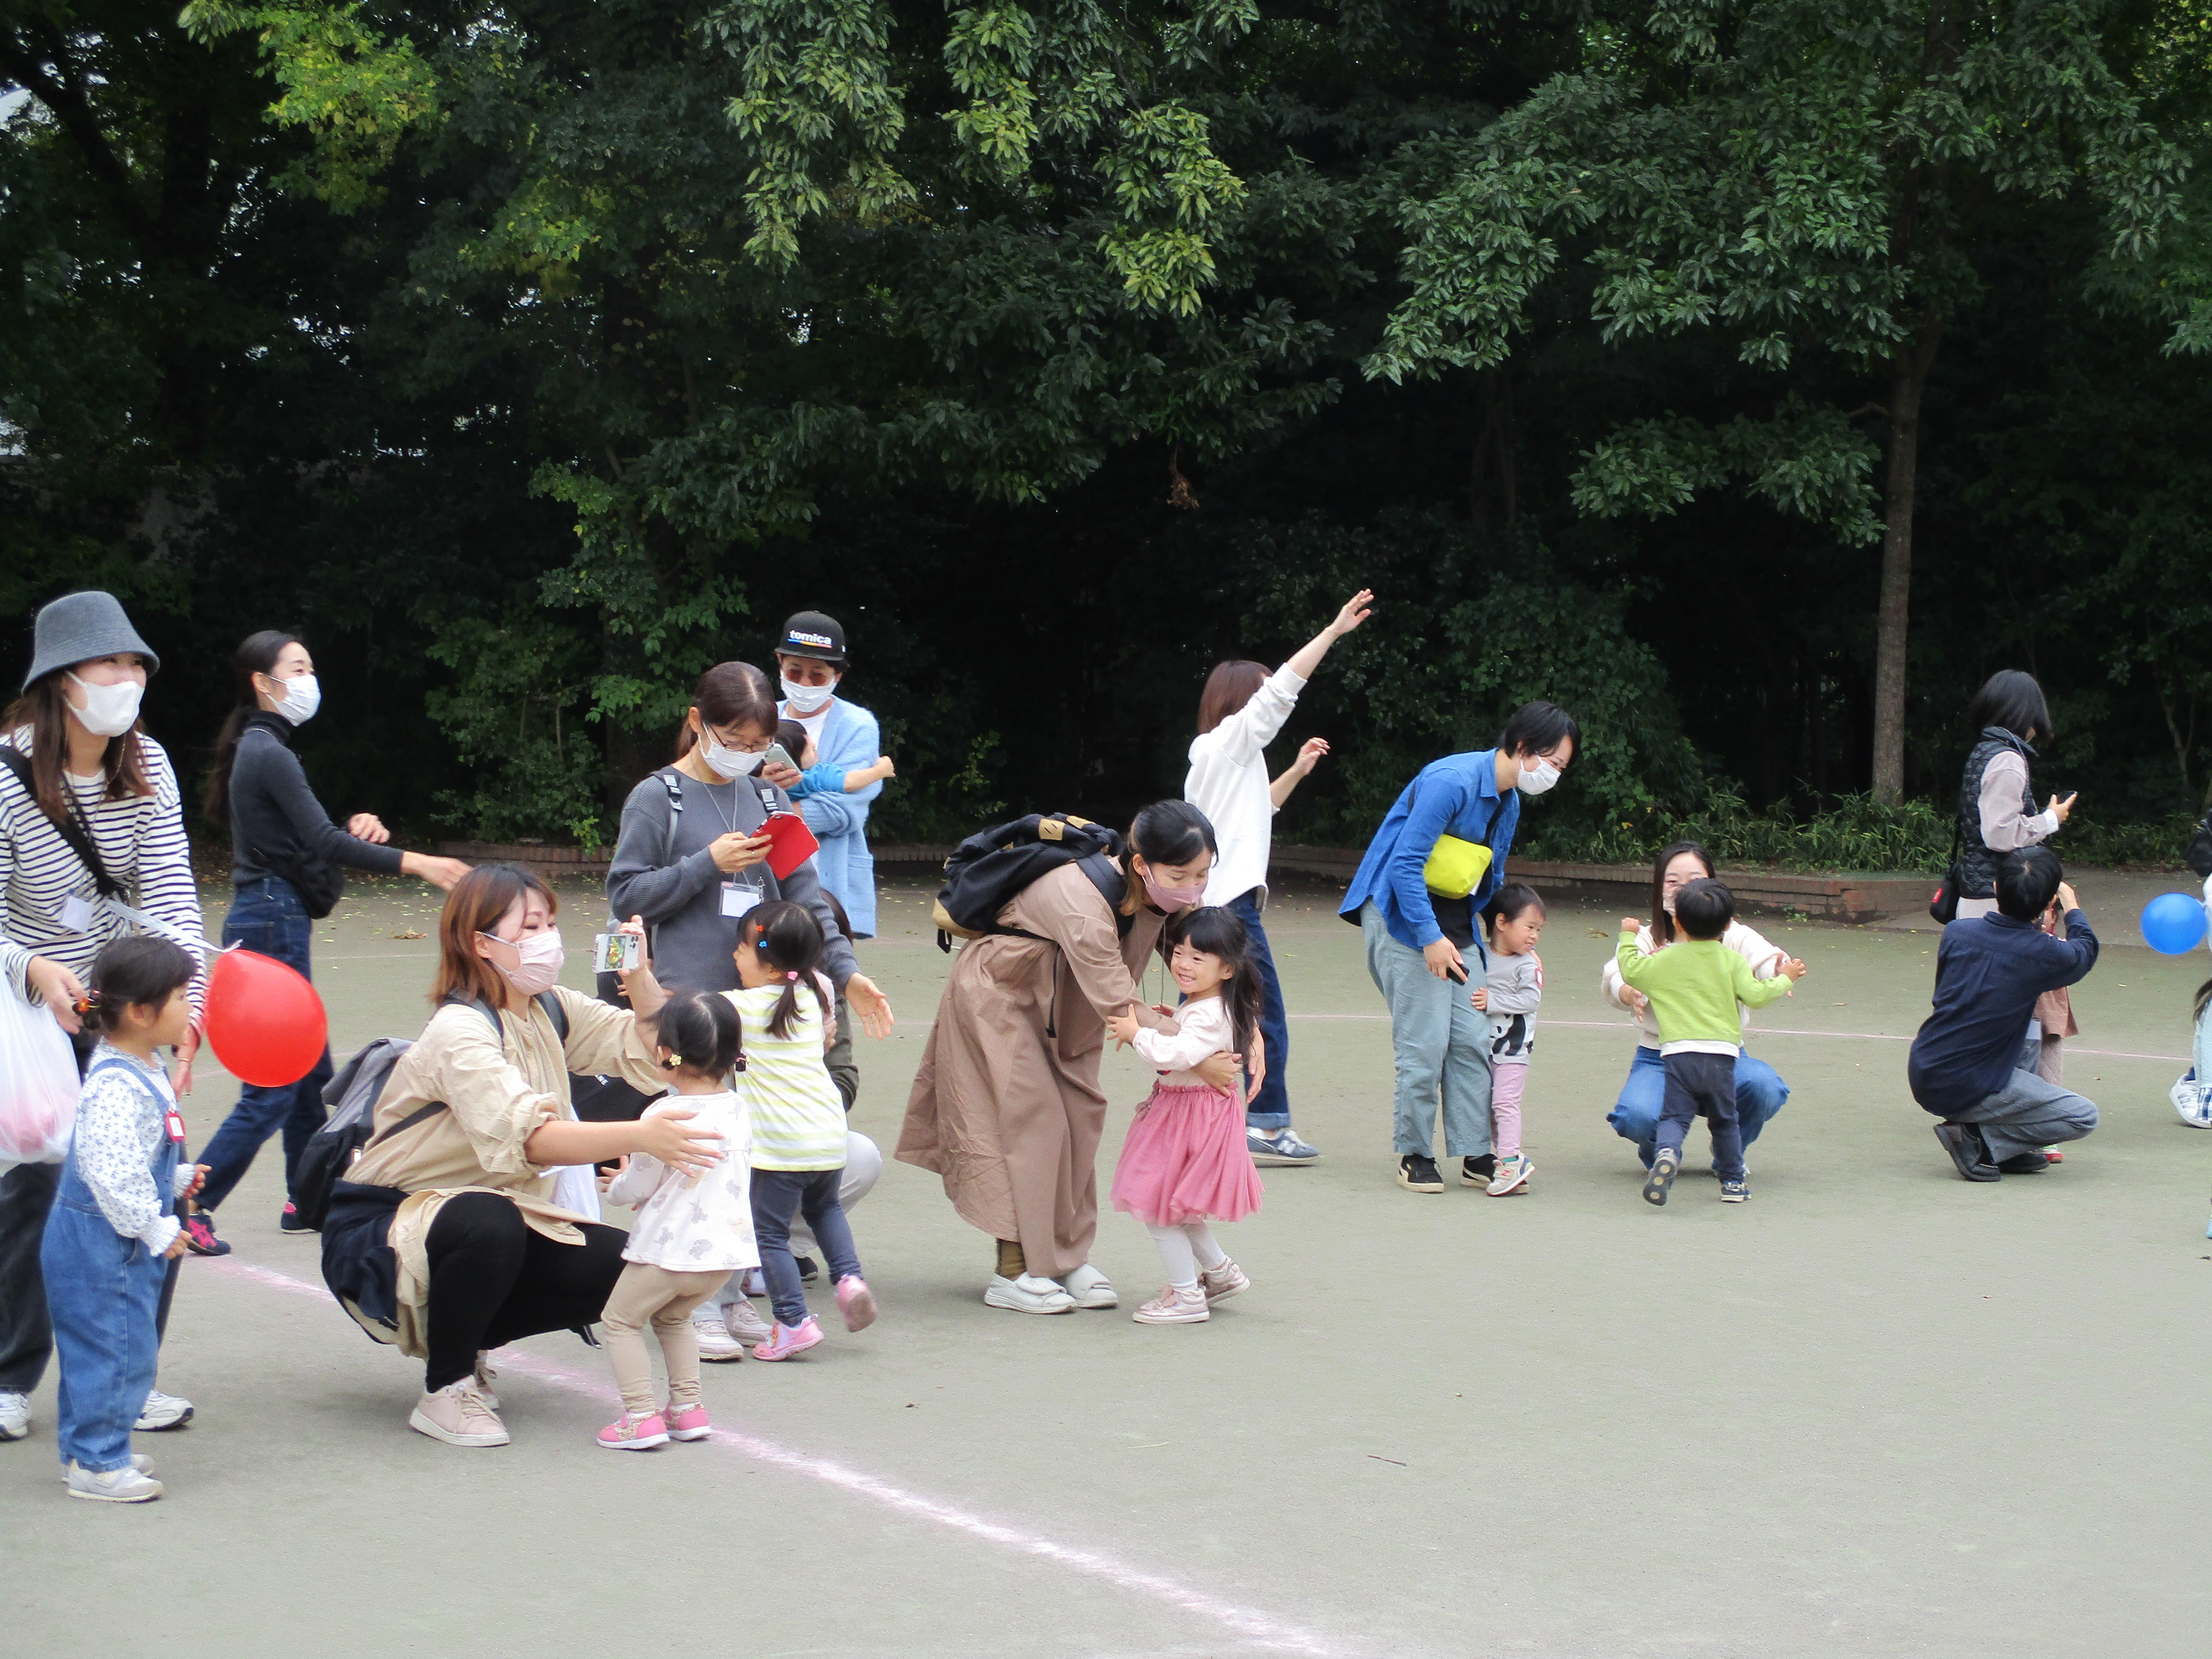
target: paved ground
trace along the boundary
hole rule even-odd
[[[10,1651],[48,1656],[529,1655],[585,1650],[859,1656],[1246,1655],[2193,1655],[2212,1644],[2212,1590],[2202,1551],[2212,1348],[2211,1136],[2181,1127],[2163,1098],[2187,1048],[2188,997],[2205,964],[2116,949],[2081,992],[2070,1078],[2104,1105],[2106,1127],[2050,1175],[1973,1188],[1957,1182],[1902,1085],[1904,1044],[1924,1007],[1933,939],[1904,932],[1777,929],[1814,969],[1755,1041],[1796,1091],[1753,1155],[1753,1201],[1723,1209],[1709,1182],[1686,1178],[1663,1212],[1638,1202],[1634,1155],[1603,1123],[1632,1041],[1595,991],[1612,915],[1557,910],[1544,946],[1551,988],[1528,1107],[1536,1190],[1526,1199],[1407,1195],[1389,1181],[1387,1031],[1351,932],[1310,889],[1271,911],[1290,986],[1300,1127],[1329,1154],[1318,1169],[1269,1174],[1267,1207],[1227,1237],[1255,1287],[1205,1328],[1147,1329],[1116,1313],[1030,1319],[979,1305],[990,1253],[922,1173],[894,1164],[855,1224],[885,1318],[794,1364],[709,1368],[717,1442],[611,1458],[590,1443],[614,1400],[599,1359],[568,1338],[536,1340],[501,1360],[513,1447],[457,1452],[405,1431],[418,1373],[365,1340],[317,1287],[314,1244],[276,1233],[276,1167],[265,1158],[222,1216],[235,1255],[188,1264],[162,1379],[200,1407],[189,1430],[145,1437],[171,1495],[135,1510],[64,1502],[52,1462],[50,1381],[33,1440],[0,1449],[0,1535]],[[349,902],[317,947],[340,1048],[419,1024],[431,952],[428,904],[398,885]],[[866,1050],[860,1127],[890,1140],[944,974],[915,890],[886,893],[884,938],[866,952],[903,1016],[898,1036]],[[1109,1216],[1097,1256],[1128,1296],[1155,1287],[1157,1262],[1141,1228]],[[1126,1057],[1109,1062],[1109,1164],[1145,1079]],[[232,1097],[213,1076],[190,1105],[197,1143]],[[572,947],[595,918],[580,896],[568,912]]]

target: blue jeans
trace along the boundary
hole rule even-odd
[[[327,1116],[321,1090],[333,1074],[327,1048],[313,1068],[296,1083],[276,1088],[242,1084],[238,1103],[204,1148],[200,1159],[210,1167],[198,1202],[204,1210],[217,1208],[247,1172],[262,1146],[271,1134],[282,1130],[288,1188],[301,1151]],[[310,942],[313,925],[289,883],[270,876],[239,887],[221,934],[224,945],[236,945],[283,963],[310,977]]]
[[[763,1278],[779,1323],[795,1328],[807,1317],[808,1310],[794,1257],[789,1247],[790,1225],[795,1214],[802,1214],[823,1251],[831,1284],[862,1272],[839,1195],[842,1168],[821,1170],[792,1171],[755,1170],[751,1172],[750,1201]]]
[[[1290,1126],[1291,1119],[1286,1086],[1288,1039],[1285,1007],[1269,943],[1255,896],[1256,888],[1238,896],[1225,907],[1246,924],[1251,957],[1261,987],[1262,1004],[1260,1024],[1267,1073],[1260,1090],[1247,1108],[1247,1127],[1273,1133]]]
[[[1636,1143],[1642,1163],[1648,1168],[1654,1158],[1656,1130],[1664,1107],[1665,1066],[1658,1048],[1638,1045],[1630,1073],[1607,1121],[1620,1135]],[[1740,1054],[1735,1066],[1737,1121],[1742,1145],[1747,1147],[1789,1098],[1790,1090],[1771,1066],[1746,1053]]]
[[[1490,1109],[1492,1083],[1487,1018],[1471,1008],[1469,988],[1431,975],[1422,954],[1392,938],[1377,907],[1370,902],[1361,910],[1361,924],[1370,972],[1390,1010],[1395,1064],[1394,1147],[1397,1156],[1431,1156],[1440,1098],[1448,1157],[1481,1156],[1492,1151]],[[1466,953],[1470,979],[1479,983],[1485,970],[1480,944]]]
[[[59,1458],[99,1474],[129,1466],[133,1426],[156,1379],[159,1343],[157,1311],[171,1263],[152,1254],[142,1242],[118,1235],[79,1176],[73,1153],[65,1164],[43,1237],[40,1262],[58,1359],[58,1423]],[[164,1135],[154,1157],[151,1172],[166,1214],[174,1212],[170,1194],[178,1160],[177,1146]]]

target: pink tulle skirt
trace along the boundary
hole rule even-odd
[[[1232,1223],[1259,1209],[1264,1189],[1248,1148],[1244,1112],[1231,1095],[1204,1086],[1169,1086],[1161,1083],[1139,1109],[1116,1166],[1110,1193],[1113,1207],[1153,1225],[1177,1225],[1203,1218]]]

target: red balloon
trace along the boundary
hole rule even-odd
[[[282,962],[242,949],[234,949],[215,956],[204,1004],[204,1036],[224,1067],[245,1084],[274,1088],[297,1082],[313,1068],[327,1045],[327,1015],[316,990],[307,978]]]

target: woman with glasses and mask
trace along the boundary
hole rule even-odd
[[[714,992],[740,989],[734,955],[742,917],[760,903],[783,898],[811,910],[823,932],[823,966],[851,1012],[872,1036],[887,1036],[894,1019],[887,997],[858,967],[856,954],[811,856],[779,881],[766,862],[771,842],[759,831],[769,812],[794,811],[787,789],[799,781],[795,769],[763,765],[779,720],[775,688],[759,667],[731,661],[702,673],[677,739],[675,762],[639,782],[626,802],[606,884],[612,915],[641,917],[649,933],[657,977],[672,988]],[[741,1358],[744,1337],[768,1335],[744,1295],[744,1273],[696,1309],[692,1322],[702,1358],[720,1363]],[[855,1179],[841,1197],[848,1208],[865,1194],[882,1161],[872,1140],[849,1131],[847,1167]],[[611,1096],[588,1109],[592,1115],[608,1115],[613,1103]],[[620,1110],[642,1110],[644,1097],[631,1094]]]

